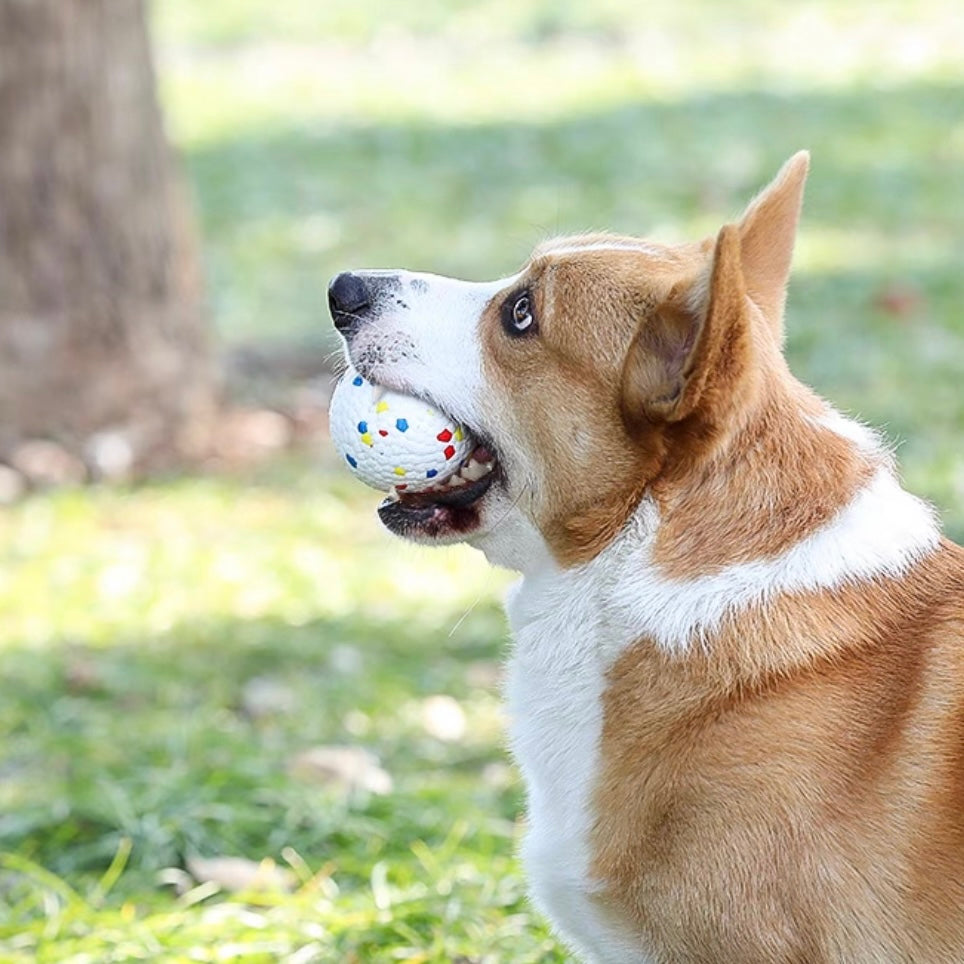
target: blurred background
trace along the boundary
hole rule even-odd
[[[951,536],[964,539],[964,11],[958,0],[733,0],[729,3],[537,0],[205,0],[0,0],[0,961],[288,961],[539,962],[565,959],[527,903],[514,854],[523,799],[503,750],[497,686],[505,632],[498,601],[507,581],[467,550],[422,551],[388,538],[374,519],[375,496],[347,477],[325,446],[332,338],[324,299],[327,278],[346,267],[396,266],[484,279],[514,272],[540,238],[598,227],[672,240],[706,235],[734,216],[795,149],[810,148],[813,160],[788,309],[788,349],[795,372],[844,409],[882,427],[898,448],[907,485],[939,506]]]

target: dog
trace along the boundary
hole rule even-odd
[[[521,852],[533,899],[578,958],[600,964],[641,962],[851,964],[964,962],[964,551],[941,535],[932,508],[900,487],[891,453],[871,430],[841,414],[793,377],[782,354],[785,295],[810,155],[794,155],[736,222],[695,243],[668,244],[600,233],[542,243],[519,273],[492,283],[473,283],[405,271],[345,272],[328,286],[331,312],[353,366],[372,382],[421,397],[471,428],[492,471],[443,492],[391,497],[377,510],[388,530],[422,544],[466,542],[521,575],[505,602],[514,641],[506,675],[511,748],[526,783],[529,827]]]

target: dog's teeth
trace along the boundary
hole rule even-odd
[[[450,478],[449,483],[449,487],[458,487],[467,484],[467,480],[463,478],[458,474],[456,474]]]
[[[495,465],[494,461],[481,462],[472,458],[468,463],[461,471],[462,476],[470,481],[478,481],[493,471]]]
[[[400,501],[400,497],[394,485],[389,491],[388,496],[388,500],[393,503]]]
[[[470,481],[476,481],[482,478],[488,471],[485,465],[472,458],[461,470],[462,477]]]
[[[381,385],[373,385],[371,403],[373,405],[381,400],[387,389]]]

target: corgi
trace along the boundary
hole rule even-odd
[[[710,238],[679,245],[597,233],[540,244],[520,272],[492,283],[473,283],[406,271],[347,271],[329,284],[330,309],[352,363],[369,381],[423,398],[471,428],[490,471],[455,488],[387,499],[377,511],[389,531],[423,544],[466,542],[521,575],[505,602],[513,639],[506,684],[511,747],[527,788],[528,828],[521,854],[534,901],[578,959],[601,964],[964,963],[964,550],[942,537],[933,509],[900,486],[891,453],[872,430],[842,415],[792,376],[782,353],[785,294],[810,155],[794,155],[738,219]]]

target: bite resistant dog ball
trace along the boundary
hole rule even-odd
[[[333,443],[355,476],[368,485],[381,491],[397,490],[415,492],[433,488],[457,471],[472,453],[475,443],[466,428],[439,411],[423,400],[377,387],[350,367],[334,389],[329,410],[330,432]]]

